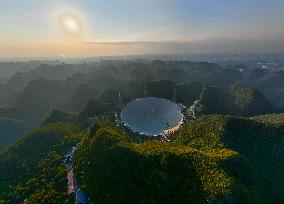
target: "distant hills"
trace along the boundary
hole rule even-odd
[[[0,62],[0,75],[2,79],[7,80],[17,73],[19,72],[23,73],[31,71],[43,64],[47,64],[54,65],[59,63],[59,61],[49,61],[39,60],[36,60],[32,61],[25,61],[27,62],[21,61],[14,61]]]
[[[61,105],[65,110],[72,111],[79,111],[87,100],[98,97],[98,95],[92,93],[94,90],[101,91],[105,89],[117,89],[121,91],[128,92],[133,88],[128,85],[131,81],[140,84],[144,87],[145,83],[149,83],[150,87],[148,91],[149,95],[159,95],[151,92],[155,88],[150,83],[161,80],[174,82],[175,84],[191,82],[198,82],[208,86],[214,86],[220,88],[229,88],[232,86],[237,86],[247,88],[254,88],[261,92],[266,97],[279,109],[284,108],[282,105],[283,101],[281,97],[284,89],[283,75],[283,71],[274,71],[254,69],[230,69],[222,67],[216,64],[204,62],[172,61],[161,61],[157,60],[152,62],[146,61],[105,61],[87,64],[78,64],[74,65],[70,64],[51,65],[45,64],[40,65],[36,68],[16,73],[4,84],[0,85],[0,107],[20,107],[25,97],[29,97],[27,91],[32,88],[31,93],[34,93],[34,97],[30,99],[31,103],[36,103],[41,96],[37,95],[41,90],[44,90],[43,84],[48,82],[52,84],[62,84],[57,88],[62,90],[60,97],[49,95],[60,102],[55,104],[49,100],[45,100],[51,108],[57,108]],[[81,92],[85,92],[87,96],[83,103],[80,106],[77,101]],[[164,89],[169,95],[171,87]],[[78,107],[72,107],[72,105],[78,103]],[[37,112],[37,110],[28,109]],[[44,112],[48,111],[40,111],[39,113]]]
[[[31,113],[36,116],[39,124],[54,108],[67,112],[78,113],[84,109],[86,115],[93,114],[92,110],[87,114],[88,108],[84,107],[91,102],[100,101],[105,104],[114,99],[111,106],[104,104],[104,111],[112,111],[118,100],[114,94],[120,92],[124,104],[138,97],[151,96],[160,97],[179,102],[189,107],[195,100],[200,99],[206,109],[207,113],[226,114],[242,116],[250,116],[278,112],[284,108],[284,98],[282,97],[284,92],[283,71],[274,71],[255,69],[250,69],[244,66],[238,65],[239,69],[229,69],[213,63],[181,61],[119,61],[105,61],[86,64],[40,64],[36,62],[14,63],[0,63],[7,66],[4,70],[13,65],[16,70],[23,70],[13,75],[6,83],[0,85],[0,108],[5,109],[20,109]],[[5,116],[0,114],[5,131],[1,134],[11,135],[7,131],[12,130],[15,124],[3,120]],[[25,123],[17,123],[17,129],[30,129],[34,127],[26,123],[25,128],[21,126]],[[22,134],[22,130],[19,133],[9,137],[17,138]],[[11,118],[13,122],[19,121],[16,116]]]
[[[67,183],[66,174],[67,169],[63,162],[63,157],[75,144],[80,143],[73,162],[75,174],[80,186],[94,203],[253,203],[283,203],[284,185],[284,162],[283,153],[284,123],[283,119],[284,101],[284,84],[283,71],[248,68],[242,65],[234,67],[224,67],[214,63],[181,61],[144,61],[140,60],[126,61],[111,61],[77,64],[38,65],[36,69],[32,66],[4,80],[0,87],[0,203],[28,203],[74,203],[75,195],[68,196],[66,192]],[[171,142],[151,141],[139,142],[131,140],[126,133],[115,124],[115,115],[121,106],[135,99],[149,96],[163,98],[183,104],[187,109],[196,101],[203,107],[197,119],[190,118],[172,138]]]
[[[201,102],[205,107],[207,112],[209,113],[224,114],[229,115],[246,116],[259,115],[278,112],[277,108],[274,107],[260,92],[255,89],[247,88],[233,88],[225,89],[227,88],[206,87],[201,97]]]
[[[38,126],[40,122],[40,119],[36,117],[33,113],[20,109],[0,109],[0,152],[6,147],[14,143],[21,137],[30,131]]]

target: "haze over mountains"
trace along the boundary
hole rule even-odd
[[[257,63],[253,66],[230,62],[226,65],[221,66],[217,64],[202,62],[178,61],[121,60],[117,61],[107,60],[76,64],[71,64],[56,62],[43,62],[39,61],[11,63],[7,62],[1,64],[3,76],[5,80],[0,87],[0,98],[1,116],[3,129],[1,133],[3,137],[15,128],[20,130],[18,134],[14,132],[11,141],[29,130],[45,118],[52,110],[57,109],[78,114],[91,99],[104,101],[115,100],[115,95],[109,91],[114,90],[120,91],[125,101],[129,101],[133,97],[142,97],[146,87],[148,95],[171,99],[176,88],[176,100],[187,106],[192,104],[196,100],[200,98],[210,113],[238,115],[246,116],[276,112],[284,109],[284,73],[281,68],[275,69],[259,68]]]
[[[75,194],[67,194],[66,172],[69,172],[71,167],[63,164],[64,155],[73,147],[79,147],[72,160],[72,170],[76,176],[78,184],[77,188],[81,188],[92,202],[111,203],[123,203],[127,202],[144,203],[150,200],[156,203],[186,202],[201,203],[208,201],[226,203],[273,203],[282,202],[283,170],[282,160],[283,150],[282,145],[283,141],[284,79],[284,73],[281,61],[276,63],[244,60],[242,65],[239,61],[215,59],[222,63],[197,62],[185,60],[151,60],[147,59],[115,60],[107,60],[79,62],[74,64],[55,61],[2,63],[5,78],[0,87],[0,203],[20,203],[27,199],[26,203],[75,203]],[[179,103],[187,108],[183,111],[186,120],[184,125],[171,137],[170,142],[160,141],[145,141],[124,128],[117,120],[120,108],[132,100],[145,97],[158,97]],[[130,191],[128,187],[135,188],[138,184],[142,187],[135,191]],[[258,156],[265,153],[267,159],[264,160]],[[178,190],[171,190],[172,185],[179,186]],[[196,111],[192,116],[190,110]],[[273,178],[273,186],[269,183]],[[10,65],[12,69],[8,72]]]
[[[2,0],[0,7],[0,204],[98,204],[186,204],[280,204],[284,203],[284,8],[284,0],[217,0],[106,0],[50,0],[46,1],[30,0]]]

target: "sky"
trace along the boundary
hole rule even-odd
[[[56,56],[69,57],[85,57],[96,56],[144,54],[279,54],[284,53],[284,0],[278,0],[47,0],[43,1],[35,0],[0,0],[0,57],[52,57]],[[67,28],[63,26],[61,20],[63,15],[71,15],[80,28],[74,33],[70,32],[70,21]]]

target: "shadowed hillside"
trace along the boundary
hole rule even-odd
[[[242,176],[240,181],[248,184],[258,193],[258,197],[263,199],[263,203],[282,203],[284,190],[283,186],[284,182],[284,158],[283,154],[284,150],[284,121],[272,123],[268,120],[269,116],[263,116],[251,119],[236,118],[229,116],[220,116],[215,115],[211,116],[206,116],[194,121],[188,123],[179,133],[175,141],[178,144],[188,145],[194,148],[208,150],[229,149],[238,153],[245,158],[251,170],[250,172],[246,172],[233,163],[232,166],[228,166],[228,170],[232,170],[231,174],[234,176]],[[249,173],[248,177],[243,177],[245,173]],[[258,122],[260,117],[263,122]],[[280,116],[278,120],[282,120]]]
[[[282,199],[284,179],[283,175],[284,171],[283,155],[284,147],[284,132],[283,124],[260,123],[254,120],[225,116],[212,115],[202,117],[198,120],[187,123],[179,132],[172,143],[152,142],[147,142],[140,144],[132,143],[120,130],[110,126],[97,126],[96,131],[92,131],[90,135],[83,140],[75,156],[75,172],[82,187],[93,202],[106,203],[116,202],[121,203],[128,201],[136,203],[143,203],[151,201],[155,203],[170,203],[174,201],[178,203],[202,203],[208,200],[219,203],[282,203]]]
[[[25,137],[0,155],[0,203],[22,203],[26,198],[28,203],[74,203],[73,196],[67,196],[66,185],[67,180],[66,177],[66,167],[62,162],[63,156],[74,144],[77,138],[73,136],[77,132],[77,128],[73,124],[61,123],[54,123],[38,129]]]

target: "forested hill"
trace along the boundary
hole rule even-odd
[[[81,87],[69,98],[67,103],[60,107],[59,104],[63,100],[64,90],[61,86],[62,82],[57,83],[52,81],[40,80],[32,82],[23,92],[18,98],[17,104],[21,108],[4,108],[0,109],[0,150],[13,143],[25,133],[38,126],[45,116],[49,114],[54,106],[58,110],[79,114],[80,117],[86,118],[107,113],[114,112],[119,103],[125,104],[134,99],[147,96],[165,98],[182,104],[189,108],[196,100],[200,100],[204,108],[204,113],[209,114],[226,114],[240,116],[252,116],[271,113],[276,113],[280,111],[262,94],[257,90],[252,88],[232,87],[217,87],[209,86],[199,82],[193,82],[189,81],[183,82],[175,82],[168,80],[164,80],[144,82],[125,81],[125,82],[112,81],[111,79],[103,77],[87,85]]]
[[[67,168],[63,162],[63,157],[77,141],[77,138],[81,136],[78,133],[78,129],[75,124],[61,123],[53,123],[38,129],[25,137],[0,155],[0,203],[23,203],[24,199],[28,203],[32,204],[37,203],[74,203],[74,196],[67,196],[67,180],[66,176]]]
[[[9,63],[0,63],[0,69],[7,74],[4,81],[0,85],[0,151],[7,147],[32,129],[36,127],[55,109],[74,114],[82,112],[81,116],[87,117],[106,112],[112,111],[118,102],[118,94],[122,97],[123,104],[140,97],[151,96],[165,98],[182,104],[188,107],[192,105],[194,101],[200,99],[205,108],[207,114],[225,114],[241,116],[253,116],[262,114],[277,113],[284,109],[284,85],[283,71],[262,69],[238,64],[229,66],[206,62],[146,60],[103,60],[99,61],[89,61],[85,63],[69,64],[56,61],[52,62],[40,61]],[[23,118],[23,113],[29,117]]]
[[[63,162],[64,156],[76,144],[80,143],[72,161],[75,175],[79,185],[93,203],[252,203],[283,203],[284,185],[283,140],[284,122],[282,100],[282,71],[258,70],[251,68],[226,68],[212,63],[180,61],[138,61],[108,61],[73,65],[63,64],[55,66],[51,65],[43,65],[38,68],[16,75],[0,86],[0,203],[74,203],[74,194],[67,195],[67,167]],[[170,142],[135,140],[117,122],[120,109],[131,101],[144,97],[154,97],[166,99],[176,103],[181,107],[185,107],[183,111],[187,122],[170,138]],[[188,114],[195,103],[200,109],[193,118]],[[276,79],[279,88],[269,79]]]
[[[259,122],[255,119],[247,119],[228,116],[208,115],[186,124],[178,133],[175,140],[170,143],[166,143],[155,141],[149,141],[142,144],[133,143],[117,128],[109,126],[96,126],[95,130],[81,142],[75,158],[75,172],[81,185],[93,202],[104,203],[123,203],[127,202],[138,203],[152,202],[157,203],[203,203],[207,201],[222,203],[280,203],[284,202],[283,198],[284,170],[283,154],[284,150],[284,121],[277,124],[265,121]]]
[[[110,122],[98,121],[89,128],[85,129],[74,116],[55,111],[45,122],[43,126],[25,137],[0,155],[0,203],[21,203],[26,199],[27,203],[74,203],[74,195],[67,195],[66,167],[63,162],[63,157],[76,143],[81,142],[74,158],[75,174],[80,186],[87,194],[93,203],[123,203],[127,202],[142,203],[148,202],[161,203],[203,203],[207,201],[226,203],[284,203],[282,196],[284,192],[284,157],[284,122],[282,114],[267,115],[254,117],[249,119],[230,116],[214,115],[203,116],[187,123],[179,130],[171,142],[149,141],[138,143],[131,141],[123,131]]]
[[[40,123],[41,119],[35,116],[32,112],[21,109],[11,108],[8,109],[0,108],[0,152],[4,149],[16,142],[19,138],[19,137],[23,136],[33,129],[37,127]]]

